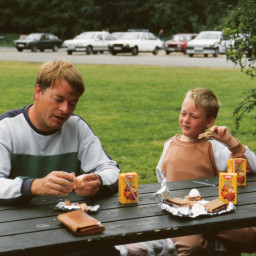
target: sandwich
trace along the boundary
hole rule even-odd
[[[86,174],[82,174],[82,175],[77,176],[77,178],[76,182],[72,182],[76,185],[76,188],[82,188],[83,178],[85,175]]]
[[[207,131],[209,132],[206,132],[199,134],[198,139],[200,140],[204,139],[208,139],[212,137],[212,136],[216,134],[213,132]]]
[[[202,200],[202,196],[201,195],[197,189],[192,189],[189,193],[189,195],[185,196],[186,199],[190,201],[198,201]]]
[[[216,213],[226,209],[227,208],[227,204],[218,199],[214,199],[216,200],[213,200],[206,204],[205,207],[207,211],[207,212],[212,213]]]
[[[175,206],[184,207],[188,205],[188,201],[186,199],[178,198],[166,198],[168,199],[164,202],[167,204],[171,206]]]

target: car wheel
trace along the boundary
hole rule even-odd
[[[56,45],[54,45],[52,49],[54,51],[52,52],[57,52],[58,50],[58,46]]]
[[[97,54],[98,52],[97,51],[93,51],[93,54]]]
[[[116,55],[117,54],[114,50],[110,50],[110,52],[112,55]]]
[[[208,57],[208,54],[204,54],[204,57]]]
[[[40,52],[44,52],[44,49],[40,49]]]
[[[99,51],[100,54],[103,54],[103,51]]]
[[[87,55],[92,54],[93,50],[92,46],[87,46],[86,51],[86,53],[89,54]]]
[[[170,52],[166,50],[166,52],[165,50],[167,56],[168,54],[169,56]]]
[[[138,49],[136,45],[133,49],[132,47],[132,52],[131,50],[132,55],[138,55]]]
[[[17,48],[18,52],[22,52],[23,50],[23,48]]]
[[[33,46],[31,50],[33,52],[37,52],[38,48],[37,50],[37,46]]]
[[[189,57],[193,57],[193,54],[188,54]]]
[[[215,49],[215,51],[213,55],[213,57],[218,57],[218,49]]]
[[[153,55],[157,55],[159,50],[158,46],[157,48],[156,46],[153,52]]]
[[[72,55],[72,50],[67,50],[67,54],[70,55]]]

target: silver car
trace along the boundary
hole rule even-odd
[[[108,45],[112,40],[116,40],[108,32],[94,31],[89,31],[91,32],[86,32],[82,33],[74,38],[74,39],[69,40],[65,40],[63,43],[63,47],[67,48],[67,52],[70,56],[73,52],[83,52],[87,54],[95,54],[99,52],[102,53],[105,51],[108,51]]]

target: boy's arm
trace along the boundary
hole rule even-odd
[[[158,182],[161,183],[163,178],[163,172],[161,166],[162,168],[162,163],[167,149],[169,146],[171,142],[171,139],[169,140],[166,142],[165,142],[163,151],[159,161],[156,168],[156,171]]]
[[[230,132],[228,128],[225,126],[214,126],[209,129],[209,131],[216,133],[213,137],[213,138],[221,142],[227,146],[231,154],[230,155],[231,158],[243,158],[247,159],[247,171],[248,173],[252,172],[256,172],[256,157],[254,153],[247,147],[240,143],[240,141],[233,137]],[[218,166],[217,162],[216,163]]]

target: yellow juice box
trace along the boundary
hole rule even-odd
[[[237,174],[235,173],[220,173],[219,176],[219,199],[224,202],[227,203],[232,202],[233,204],[237,204]]]
[[[231,173],[237,173],[237,186],[245,186],[246,184],[246,159],[240,158],[236,158],[232,159],[228,159],[228,172]]]
[[[135,172],[130,172],[128,173],[120,173],[119,176],[119,190],[118,188],[119,196],[119,202],[123,204],[133,203],[137,203],[138,201],[138,174]]]

